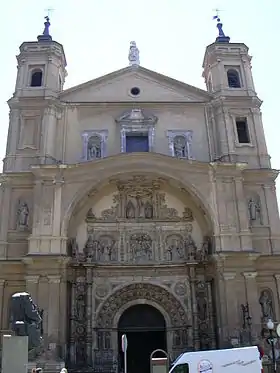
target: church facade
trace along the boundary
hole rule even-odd
[[[139,343],[148,356],[156,348],[164,349],[172,360],[183,351],[216,348],[248,344],[261,340],[268,319],[279,320],[280,284],[280,228],[275,186],[277,171],[272,169],[266,145],[260,108],[262,103],[255,91],[248,47],[242,43],[230,43],[218,22],[220,37],[206,48],[203,69],[206,91],[175,80],[140,66],[137,45],[131,42],[129,57],[130,66],[67,90],[63,89],[66,76],[66,58],[62,45],[52,40],[48,32],[48,19],[44,34],[35,42],[24,42],[20,47],[16,87],[13,97],[8,101],[10,111],[7,149],[1,181],[0,293],[0,319],[2,332],[9,329],[9,300],[14,292],[26,290],[43,312],[43,337],[49,359],[64,361],[70,369],[122,370],[121,334],[127,334],[130,355],[129,366],[137,365]]]

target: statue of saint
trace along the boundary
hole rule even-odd
[[[27,228],[28,226],[29,210],[28,206],[26,202],[23,202],[22,204],[21,202],[17,212],[17,223],[20,229],[21,228]]]
[[[273,308],[272,301],[270,293],[266,290],[263,290],[259,299],[259,303],[260,303],[263,316],[264,320],[265,319],[273,318]]]
[[[260,224],[261,222],[261,211],[260,202],[255,200],[252,198],[251,197],[248,203],[249,217],[251,221],[255,221],[259,220]]]
[[[97,136],[93,136],[89,139],[88,143],[87,152],[87,159],[90,160],[97,159],[101,158],[101,142],[99,137]]]
[[[136,42],[134,41],[133,40],[130,44],[129,52],[129,56],[128,57],[130,66],[133,65],[140,65],[139,54],[139,50],[136,45]]]

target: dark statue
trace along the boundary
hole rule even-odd
[[[42,318],[40,312],[38,308],[33,302],[31,297],[29,293],[23,292],[12,294],[11,303],[11,328],[17,336],[28,336],[29,351],[41,346],[42,336],[41,338],[42,328]]]

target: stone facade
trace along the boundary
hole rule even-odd
[[[10,101],[10,124],[3,173],[1,177],[0,282],[0,326],[3,331],[9,329],[9,299],[14,292],[26,289],[44,312],[44,340],[52,359],[63,359],[71,366],[116,366],[118,357],[118,322],[124,311],[135,304],[148,304],[158,309],[165,318],[168,354],[173,358],[186,349],[203,349],[227,346],[233,343],[246,343],[248,335],[253,341],[260,340],[267,318],[279,319],[280,265],[280,227],[275,188],[276,171],[271,168],[264,138],[259,100],[255,93],[248,50],[244,44],[215,43],[207,47],[203,66],[207,92],[138,66],[133,65],[68,90],[63,90],[66,62],[62,45],[53,41],[22,43],[18,58],[18,74],[15,92]],[[148,152],[126,153],[128,137],[135,134],[147,137]],[[238,124],[247,124],[247,141],[241,139]],[[237,75],[240,87],[230,87],[232,69]],[[245,307],[248,302],[252,324],[248,329]],[[41,77],[40,85],[33,86],[34,75]]]

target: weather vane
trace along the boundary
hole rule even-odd
[[[227,43],[229,43],[230,39],[231,38],[227,36],[224,34],[223,27],[223,23],[222,25],[221,20],[219,14],[221,10],[219,9],[213,9],[214,12],[215,10],[215,16],[213,16],[213,20],[216,20],[217,22],[217,27],[219,34],[217,38],[216,37],[216,42]]]
[[[52,8],[48,8],[43,11],[47,12],[47,17],[50,18],[51,13],[55,10]]]

